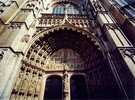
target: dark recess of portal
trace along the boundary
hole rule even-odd
[[[45,92],[44,96],[44,100],[62,100],[62,78],[59,76],[49,76],[51,77],[47,78]]]
[[[80,75],[73,75],[71,78],[70,83],[71,81],[70,85],[71,89],[71,100],[88,100],[88,95],[86,86],[86,82],[84,76]]]

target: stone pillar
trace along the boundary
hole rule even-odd
[[[1,67],[0,70],[1,68],[0,73],[0,99],[9,99],[10,95],[10,94],[12,91],[12,90],[14,83],[15,80],[18,72],[19,67],[20,69],[21,60],[23,56],[20,54],[15,54],[11,51],[10,50],[9,48],[6,52],[5,50],[5,54],[3,58],[3,59],[0,64]]]
[[[63,75],[64,79],[63,83],[64,87],[64,100],[69,100],[69,79],[67,71],[65,70]]]
[[[44,99],[44,95],[46,82],[46,77],[45,73],[43,73],[41,86],[40,98],[38,99],[43,100]]]

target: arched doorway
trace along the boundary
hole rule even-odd
[[[74,28],[75,29],[69,28],[58,28],[60,29],[55,29],[50,31],[46,33],[39,34],[32,43],[26,55],[22,61],[22,66],[20,70],[19,76],[15,84],[13,91],[11,95],[11,98],[16,99],[16,98],[31,99],[36,99],[51,98],[49,94],[46,94],[46,91],[51,91],[44,88],[40,88],[45,84],[42,84],[45,75],[55,73],[56,75],[59,74],[63,75],[62,81],[63,85],[63,97],[65,100],[69,100],[70,98],[69,94],[71,94],[71,99],[77,98],[82,98],[89,97],[92,99],[106,99],[117,98],[121,97],[121,92],[114,77],[110,68],[108,62],[103,55],[102,49],[100,43],[99,45],[99,40],[89,33],[85,32],[86,31],[78,30],[81,32],[79,32]],[[70,92],[70,83],[69,76],[75,73],[81,73],[85,74],[87,81],[85,82],[85,79],[81,76],[73,76],[73,78],[71,78],[71,87],[74,86],[73,81],[78,82],[78,81],[77,77],[79,77],[79,81],[83,82],[84,87],[83,88],[85,92],[86,89],[90,91],[89,92],[88,97],[87,95],[79,97],[80,92],[81,94],[81,89],[79,88],[79,84],[75,84],[75,86],[78,89],[74,91],[73,92],[72,88]],[[59,82],[58,86],[61,85],[60,82],[61,80],[57,77],[58,78],[54,77],[52,78],[48,78],[46,82],[48,85],[48,82],[53,82],[52,80],[56,81],[58,84]],[[23,82],[25,82],[26,86],[25,88],[21,87]],[[86,82],[89,86],[85,87]],[[45,91],[45,94],[43,94],[43,91]],[[55,95],[51,97],[55,97],[57,95]],[[76,91],[79,93],[75,94]],[[61,91],[61,86],[60,89]],[[76,95],[78,96],[73,96]]]
[[[62,100],[62,78],[59,76],[51,76],[47,78],[46,83],[45,89],[44,100]]]

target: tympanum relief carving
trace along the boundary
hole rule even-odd
[[[64,70],[65,67],[67,70],[80,70],[84,69],[84,63],[79,54],[74,51],[70,49],[61,49],[57,51],[53,54],[46,60],[45,69],[45,70],[49,71],[52,70],[56,70],[54,71],[59,70]]]

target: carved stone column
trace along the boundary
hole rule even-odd
[[[63,83],[64,87],[64,100],[69,100],[69,79],[67,71],[68,70],[64,70],[64,75],[63,73],[64,79]]]
[[[44,72],[42,77],[41,81],[42,79],[41,84],[41,89],[40,96],[40,100],[43,100],[44,98],[45,87],[46,83],[45,84],[47,76],[46,76]]]

